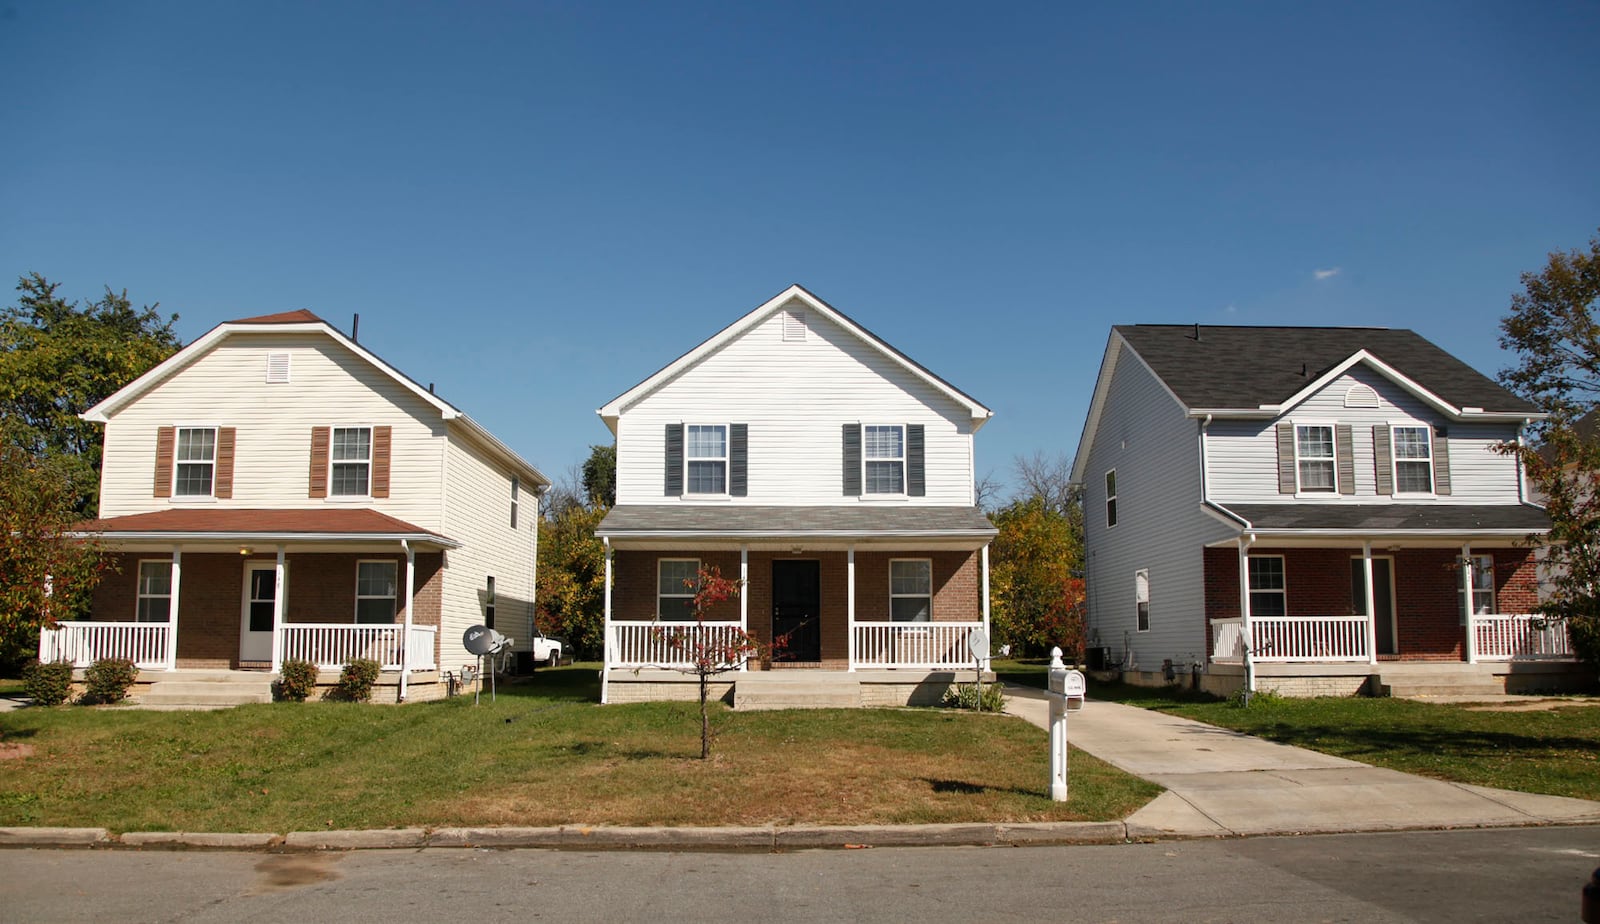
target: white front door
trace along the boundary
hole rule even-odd
[[[276,593],[276,566],[272,563],[252,563],[246,563],[240,634],[240,661],[271,661]]]

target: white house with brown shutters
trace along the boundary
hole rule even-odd
[[[606,549],[604,701],[611,702],[697,695],[679,669],[684,656],[663,642],[663,626],[712,634],[744,629],[775,649],[761,662],[724,677],[716,692],[740,705],[850,705],[925,701],[941,694],[961,667],[973,668],[968,639],[987,626],[988,545],[996,531],[974,503],[974,435],[992,415],[988,409],[797,284],[782,291],[598,410],[617,441],[617,503],[597,529]],[[697,571],[710,567],[742,582],[742,592],[700,627],[693,625],[689,602]]]
[[[128,657],[161,686],[148,692],[157,699],[203,693],[183,686],[185,671],[247,671],[261,683],[288,658],[307,659],[330,671],[359,656],[378,660],[400,696],[436,695],[438,673],[473,661],[461,644],[466,628],[483,622],[514,638],[527,639],[533,627],[537,500],[549,479],[468,416],[311,313],[297,311],[221,324],[83,415],[105,425],[99,518],[79,527],[114,553],[115,569],[100,582],[88,621],[63,622],[40,639],[42,660],[70,659],[81,666],[103,657]]]
[[[1297,694],[1413,691],[1502,692],[1564,684],[1574,664],[1566,630],[1529,615],[1538,600],[1537,566],[1525,539],[1548,530],[1548,517],[1530,498],[1517,455],[1496,451],[1540,415],[1534,407],[1412,331],[1380,328],[1121,325],[1112,329],[1072,472],[1083,488],[1090,643],[1134,679],[1195,679],[1222,693],[1246,684]]]

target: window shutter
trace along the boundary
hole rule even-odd
[[[1451,495],[1451,474],[1448,447],[1448,438],[1435,431],[1432,438],[1432,446],[1434,473],[1434,489],[1436,495]]]
[[[233,491],[233,483],[236,437],[236,428],[228,427],[220,427],[217,434],[214,481],[213,486],[214,496],[219,499],[231,499]]]
[[[1354,464],[1352,427],[1347,424],[1339,424],[1335,426],[1336,435],[1337,469],[1338,489],[1340,494],[1351,495],[1355,493]]]
[[[664,493],[668,496],[679,496],[683,494],[683,443],[684,433],[682,424],[667,424],[665,432],[665,480]]]
[[[925,472],[925,436],[924,425],[906,425],[907,470],[906,468],[908,496],[921,497],[926,495]]]
[[[370,493],[373,498],[388,498],[390,493],[392,426],[374,426],[372,430],[372,459]]]
[[[153,497],[168,498],[171,494],[176,427],[159,427],[157,440]]]
[[[843,495],[848,496],[858,496],[862,495],[861,424],[845,424],[842,429],[843,439]]]
[[[731,496],[743,497],[748,495],[748,486],[747,463],[748,459],[747,436],[748,425],[744,424],[731,424],[729,428],[729,492]]]
[[[327,498],[328,483],[330,427],[312,427],[309,480],[309,498]]]
[[[1276,429],[1276,435],[1278,458],[1278,489],[1280,493],[1294,494],[1297,486],[1295,451],[1295,429],[1293,423],[1279,423]]]
[[[1373,427],[1373,435],[1377,493],[1381,495],[1393,495],[1393,473],[1390,432],[1387,425],[1380,424]]]

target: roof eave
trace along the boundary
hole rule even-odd
[[[456,540],[430,533],[352,533],[298,532],[204,531],[116,530],[110,531],[73,531],[66,533],[67,538],[81,540],[92,539],[115,542],[272,542],[363,543],[412,541],[432,544],[444,549],[459,549],[462,544]]]

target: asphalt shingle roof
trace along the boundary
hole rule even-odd
[[[332,537],[347,535],[414,535],[420,537],[444,538],[438,534],[375,510],[364,508],[332,509],[265,509],[209,507],[170,509],[80,522],[73,528],[79,532],[105,534],[112,537],[120,533],[167,533],[182,534],[215,533],[220,535],[267,534],[314,534]]]
[[[821,507],[760,506],[748,505],[681,505],[625,505],[611,509],[596,531],[599,536],[617,536],[653,532],[785,536],[860,535],[874,532],[973,535],[993,535],[997,532],[982,511],[974,507],[881,506],[867,504]]]
[[[1524,504],[1491,505],[1427,504],[1377,504],[1316,503],[1312,504],[1227,504],[1224,508],[1247,520],[1256,528],[1266,530],[1279,529],[1389,531],[1436,531],[1515,530],[1533,532],[1550,529],[1550,519],[1542,508]]]

